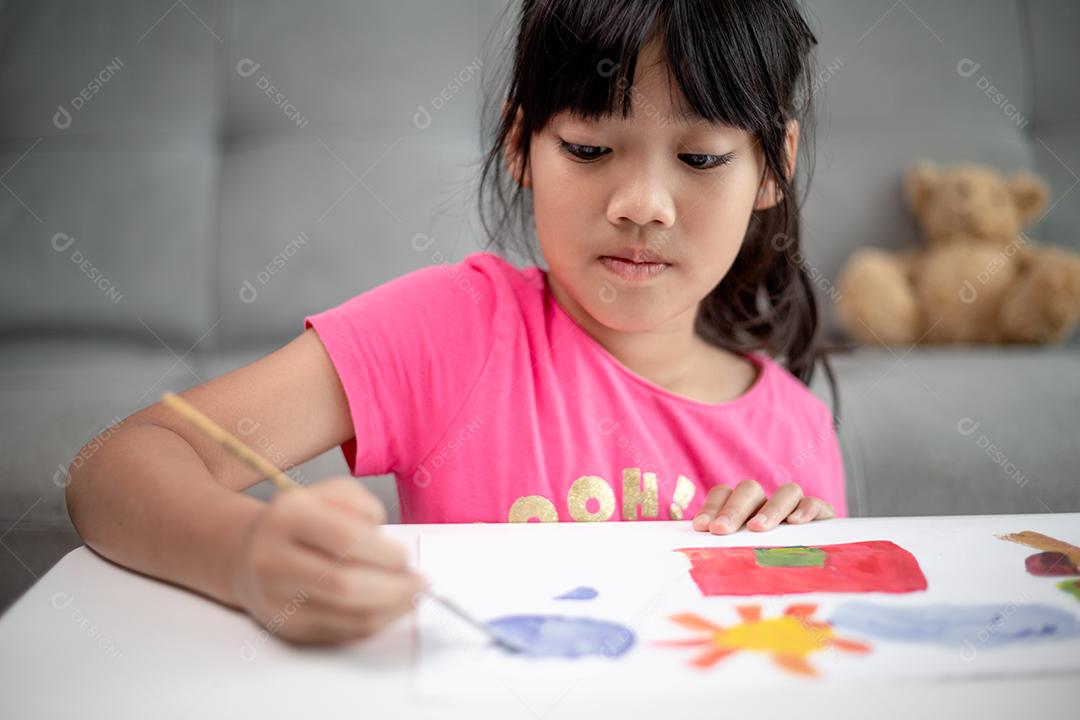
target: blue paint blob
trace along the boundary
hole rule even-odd
[[[1052,606],[1037,604],[966,605],[890,606],[851,601],[838,607],[828,621],[836,628],[889,640],[932,643],[949,646],[969,644],[973,646],[999,647],[1011,644],[1080,637],[1080,622],[1070,613]]]
[[[598,591],[592,587],[586,586],[579,586],[561,595],[555,597],[555,599],[562,600],[589,600],[598,596]]]
[[[614,658],[623,654],[633,645],[635,637],[630,628],[616,623],[581,617],[571,617],[555,615],[516,615],[497,618],[485,623],[502,636],[524,648],[520,654],[529,657],[546,657],[575,658],[594,655]]]

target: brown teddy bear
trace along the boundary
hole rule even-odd
[[[991,168],[973,163],[943,167],[922,160],[909,171],[904,180],[905,198],[925,238],[927,247],[898,253],[872,248],[858,249],[849,260],[839,280],[838,319],[851,336],[865,343],[1046,343],[1064,340],[1080,320],[1080,255],[1061,248],[1037,245],[1020,231],[1041,213],[1049,194],[1045,183],[1032,173],[1019,172],[1008,178]]]

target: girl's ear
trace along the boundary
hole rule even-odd
[[[771,171],[766,173],[765,179],[760,185],[753,210],[760,210],[772,208],[782,199],[782,193]],[[786,132],[787,177],[789,181],[794,177],[799,139],[799,125],[798,120],[793,118],[787,122]]]
[[[520,151],[521,141],[521,123],[522,111],[519,107],[504,147],[504,155],[511,175],[518,184],[525,188],[531,188],[531,168],[526,167],[523,174],[522,167],[526,164]],[[502,108],[502,114],[504,118],[509,109],[509,101],[504,101]]]

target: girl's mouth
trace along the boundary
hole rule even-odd
[[[600,261],[607,269],[625,281],[643,281],[659,276],[669,268],[669,264],[661,262],[635,262],[622,258],[610,256],[601,256]]]

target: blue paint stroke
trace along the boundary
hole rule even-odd
[[[633,645],[635,637],[630,628],[616,623],[588,618],[553,615],[513,615],[497,618],[485,623],[499,634],[523,648],[521,655],[529,657],[547,657],[574,658],[597,655],[614,658],[623,654]]]
[[[1052,606],[1037,604],[967,605],[893,606],[850,601],[838,607],[828,621],[836,628],[888,640],[933,643],[941,645],[978,644],[989,647],[1080,637],[1080,622],[1070,613]]]
[[[554,598],[558,600],[588,600],[593,599],[598,596],[598,591],[594,588],[587,586],[580,586]]]

